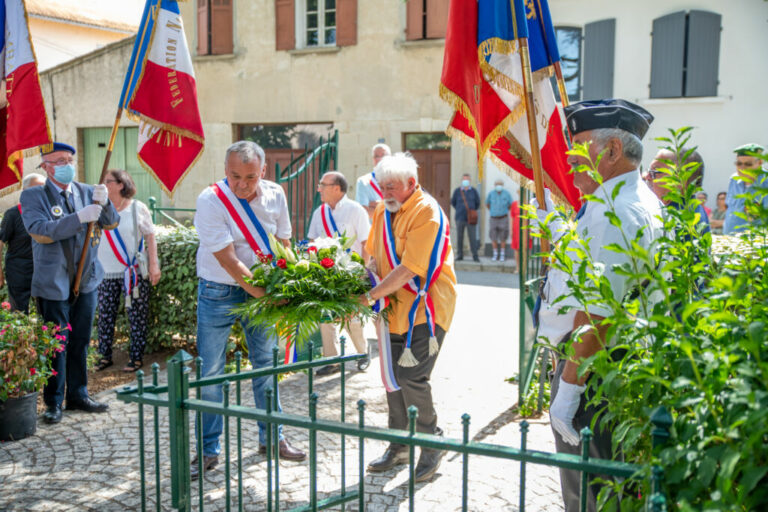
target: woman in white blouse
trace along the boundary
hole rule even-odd
[[[153,225],[147,205],[131,198],[136,194],[136,187],[130,175],[125,170],[109,170],[105,181],[110,200],[119,214],[120,220],[117,229],[102,232],[98,255],[105,272],[105,277],[98,289],[99,314],[98,319],[98,331],[100,360],[96,368],[98,372],[112,365],[112,349],[116,321],[119,310],[121,294],[125,299],[124,301],[130,324],[130,361],[122,371],[133,372],[141,368],[148,329],[148,313],[150,284],[156,285],[161,276]]]

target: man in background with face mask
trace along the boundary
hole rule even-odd
[[[513,201],[510,193],[504,188],[502,179],[496,179],[494,185],[494,189],[488,195],[486,201],[486,205],[489,210],[490,217],[489,226],[489,235],[493,249],[492,261],[505,261],[505,245],[506,241],[509,236],[509,226],[510,208]]]
[[[102,184],[93,186],[74,181],[76,170],[74,163],[75,149],[69,145],[56,142],[48,153],[43,153],[40,168],[47,173],[46,185],[26,189],[21,193],[22,220],[32,239],[34,269],[30,294],[37,299],[37,308],[44,321],[54,323],[62,328],[64,350],[54,354],[53,365],[54,375],[49,378],[44,390],[45,411],[43,418],[46,423],[58,423],[62,417],[62,404],[66,395],[67,410],[81,410],[87,412],[105,412],[109,405],[91,400],[87,390],[87,364],[86,359],[97,299],[97,288],[103,278],[104,273],[97,257],[98,236],[93,238],[84,263],[79,295],[73,294],[73,284],[87,234],[88,223],[95,222],[103,229],[115,229],[120,218],[108,199],[106,186]]]
[[[475,188],[471,186],[471,180],[470,175],[465,173],[462,177],[461,186],[455,189],[452,195],[451,204],[454,210],[455,220],[457,261],[463,260],[464,238],[465,227],[468,233],[470,249],[473,257],[473,261],[479,262],[477,235],[476,231],[477,223],[477,211],[480,207],[480,198],[479,194]]]

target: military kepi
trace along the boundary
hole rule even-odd
[[[749,153],[763,153],[765,149],[764,147],[758,144],[752,143],[748,143],[750,144],[745,144],[733,149],[737,156],[753,156]]]
[[[654,118],[650,113],[638,105],[621,99],[605,99],[578,102],[563,108],[565,114],[568,127],[572,136],[582,132],[598,129],[617,128],[628,132],[642,139],[648,130],[650,125]]]
[[[41,155],[46,155],[54,152],[61,151],[66,151],[72,153],[70,154],[75,154],[76,152],[75,148],[67,144],[58,142],[54,142],[50,147],[49,151],[43,151],[43,148],[41,148]]]

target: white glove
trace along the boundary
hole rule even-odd
[[[556,242],[566,231],[566,225],[561,215],[556,209],[551,197],[550,189],[545,189],[545,202],[546,210],[539,209],[537,198],[532,199],[531,204],[536,208],[537,220],[539,225],[547,225],[547,226],[552,234],[552,242]],[[549,216],[549,222],[546,221]]]
[[[578,447],[580,440],[579,433],[573,428],[573,420],[579,405],[581,396],[586,389],[586,385],[580,385],[569,384],[560,377],[558,391],[554,400],[550,406],[550,419],[552,428],[560,434],[565,442]]]
[[[101,214],[103,207],[99,204],[92,204],[86,206],[82,209],[77,212],[78,219],[83,223],[94,222],[98,220]]]
[[[100,184],[94,186],[92,197],[93,201],[103,206],[107,204],[106,203],[108,198],[108,193],[107,188],[105,184]]]

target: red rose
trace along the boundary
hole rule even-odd
[[[30,373],[31,375],[35,375],[36,373],[36,369],[34,368],[30,368]]]
[[[314,246],[309,246],[307,250],[308,253],[317,253],[318,249]]]
[[[11,306],[9,302],[5,301],[1,303],[2,308],[6,310],[10,310],[11,308]]]
[[[273,259],[273,255],[271,254],[270,254],[266,256],[267,260],[270,261]]]
[[[320,262],[320,263],[323,267],[327,269],[333,267],[335,263],[333,259],[329,258],[323,258]]]
[[[279,268],[283,269],[287,268],[287,264],[285,259],[281,258],[277,260],[276,265]]]

